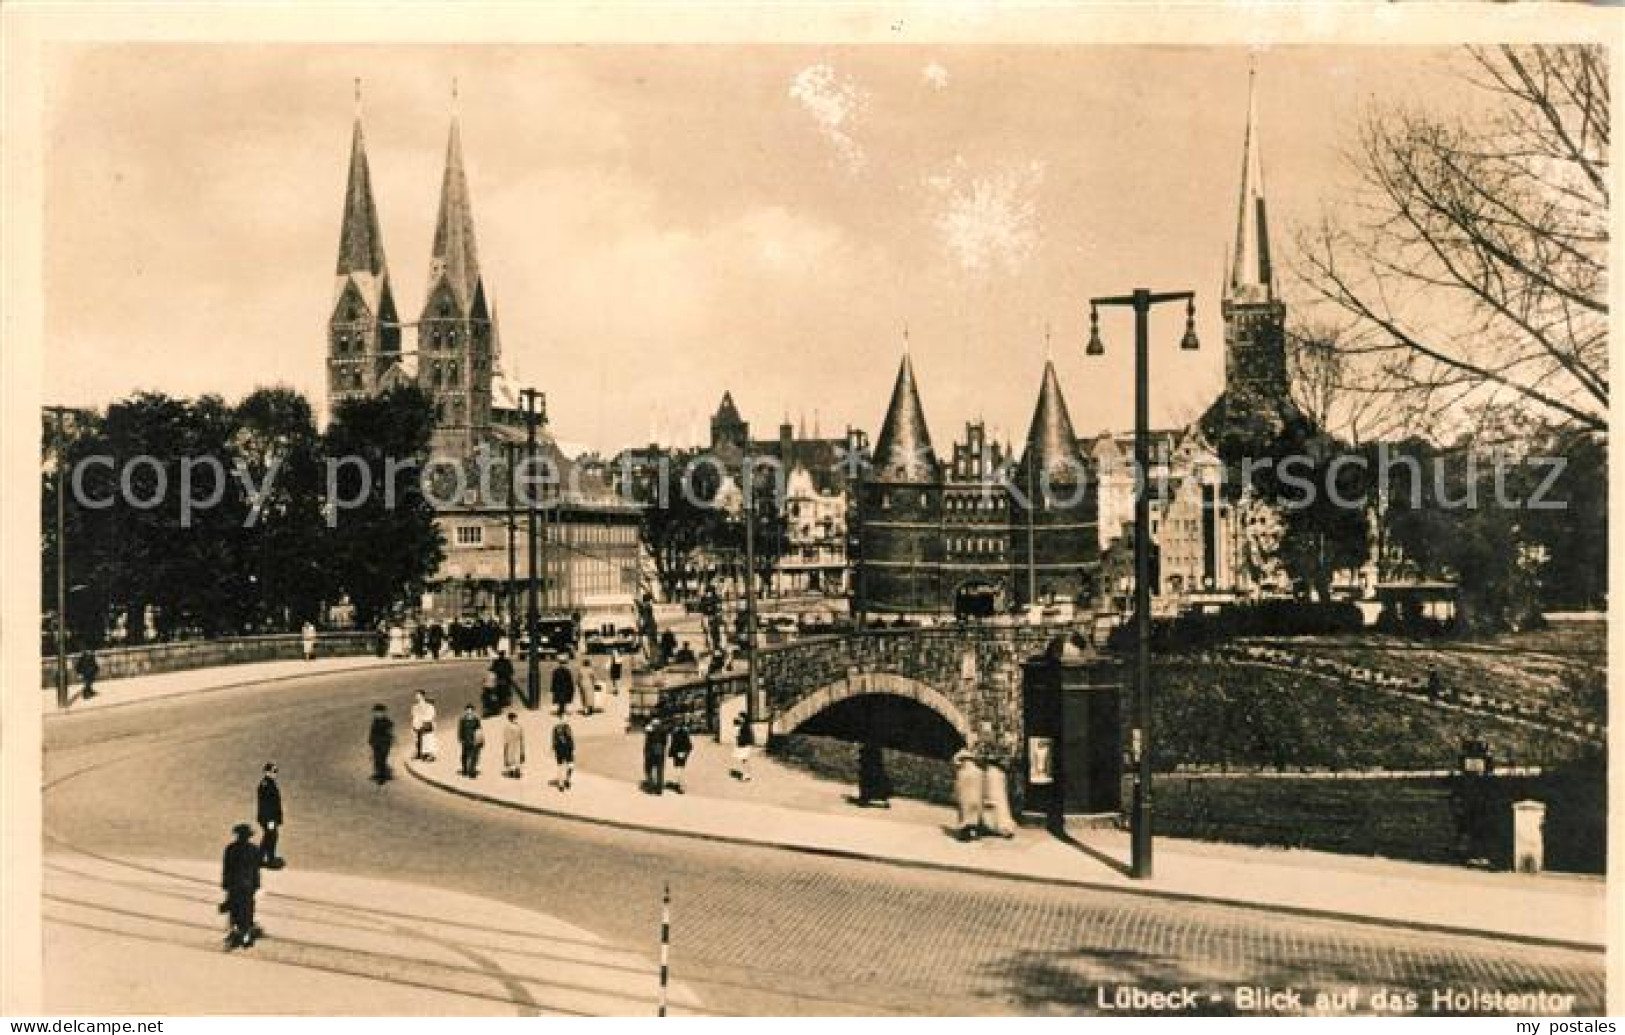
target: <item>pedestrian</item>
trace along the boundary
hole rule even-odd
[[[744,714],[735,717],[734,755],[735,766],[731,773],[737,779],[748,782],[752,779],[750,767],[750,761],[755,741],[753,727]]]
[[[556,765],[556,776],[553,784],[562,792],[569,790],[572,782],[575,758],[575,743],[572,730],[566,719],[562,719],[553,726],[551,739]]]
[[[316,647],[316,629],[312,622],[306,621],[303,625],[301,631],[301,638],[303,657],[308,662],[314,659]]]
[[[511,702],[514,691],[514,667],[512,661],[508,658],[505,648],[499,647],[495,658],[489,666],[489,672],[496,677],[498,691],[502,707],[507,708]]]
[[[414,757],[419,760],[432,761],[434,752],[429,749],[425,741],[433,736],[436,717],[436,709],[426,692],[421,689],[415,692],[413,705],[410,712],[410,724],[415,737],[415,748]]]
[[[660,633],[659,646],[662,664],[669,664],[677,650],[678,643],[674,632],[669,628]]]
[[[523,730],[519,723],[517,714],[510,710],[507,714],[507,722],[503,728],[503,748],[504,776],[517,779],[522,776],[522,767],[525,761],[525,747]]]
[[[394,741],[394,723],[388,716],[386,705],[379,703],[374,706],[368,738],[373,758],[373,779],[380,785],[391,779],[388,757]]]
[[[76,671],[82,682],[81,698],[87,700],[92,699],[97,695],[94,684],[99,672],[99,663],[94,652],[89,649],[82,651],[75,664]]]
[[[577,681],[581,703],[581,715],[588,716],[598,712],[597,703],[598,689],[596,672],[591,663],[590,658],[583,654],[581,660],[581,670]]]
[[[860,746],[858,758],[858,805],[865,807],[889,808],[892,789],[889,777],[885,769],[883,752],[879,744],[872,740],[867,740]]]
[[[664,766],[668,743],[668,735],[665,723],[658,717],[650,719],[645,728],[644,753],[644,778],[643,789],[648,793],[658,795],[663,792],[664,782]]]
[[[697,657],[691,645],[686,640],[682,642],[676,656],[676,660],[679,664],[686,665],[695,665],[697,662]]]
[[[263,766],[262,777],[257,789],[257,805],[256,818],[262,830],[261,847],[261,863],[266,869],[281,869],[286,861],[277,854],[280,833],[284,820],[282,798],[277,780],[278,768],[274,762],[268,762]]]
[[[609,669],[609,673],[612,693],[618,697],[621,693],[624,668],[619,651],[612,652]]]
[[[573,676],[564,658],[560,656],[551,677],[551,695],[557,717],[562,718],[575,696],[575,689]]]
[[[255,938],[263,933],[255,922],[255,896],[260,885],[260,849],[252,841],[253,829],[249,824],[239,823],[233,829],[234,839],[223,851],[221,886],[227,898],[220,908],[229,914],[230,928],[224,940],[226,950],[251,947]]]
[[[425,657],[427,648],[426,641],[426,631],[420,623],[414,623],[411,632],[411,653],[414,658],[420,660]]]
[[[684,793],[684,772],[693,750],[693,741],[686,723],[678,722],[672,732],[668,752],[672,767],[671,789],[676,793]]]
[[[479,759],[484,743],[483,726],[473,704],[468,702],[458,724],[458,736],[461,749],[461,774],[466,777],[473,778],[478,776]]]
[[[958,812],[958,839],[963,842],[979,838],[982,819],[983,795],[983,776],[975,755],[970,750],[962,749],[954,755],[952,761],[955,771],[955,794]]]
[[[445,641],[445,632],[440,623],[436,622],[430,626],[426,634],[428,650],[432,659],[438,661]]]

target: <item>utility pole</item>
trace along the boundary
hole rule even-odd
[[[533,483],[527,490],[528,583],[527,588],[527,706],[533,710],[540,706],[541,696],[540,686],[538,576],[540,546],[538,536],[538,501]],[[528,473],[532,480],[536,477],[537,436],[539,424],[545,425],[545,395],[527,387],[520,392],[524,403],[527,433],[526,449]]]
[[[1192,352],[1200,347],[1194,329],[1194,292],[1155,293],[1138,288],[1129,295],[1091,299],[1091,333],[1085,354],[1097,357],[1105,352],[1098,333],[1098,306],[1130,306],[1135,312],[1135,421],[1134,453],[1136,472],[1134,561],[1135,565],[1135,689],[1136,699],[1137,769],[1131,825],[1133,878],[1146,879],[1152,877],[1152,732],[1153,712],[1150,654],[1151,623],[1150,614],[1150,494],[1148,327],[1150,309],[1157,304],[1184,300],[1187,305],[1187,323],[1180,349]]]
[[[507,441],[504,445],[507,475],[506,512],[507,542],[507,581],[504,595],[505,623],[510,650],[517,648],[518,638],[517,609],[515,605],[515,593],[517,578],[516,508],[515,489],[515,444]]]
[[[1027,601],[1029,608],[1038,603],[1036,587],[1035,528],[1035,510],[1037,503],[1034,491],[1033,476],[1033,448],[1030,443],[1028,447],[1026,488],[1027,492],[1026,522],[1027,544]]]
[[[744,491],[745,556],[744,588],[746,600],[746,633],[748,682],[747,687],[746,716],[748,722],[755,723],[760,721],[759,691],[757,653],[758,644],[754,579],[755,550],[754,545],[755,506],[754,501],[754,477],[748,475]],[[751,472],[748,463],[744,470]]]
[[[66,468],[64,419],[70,408],[62,406],[45,406],[44,410],[54,416],[54,443],[55,461],[53,477],[55,496],[56,569],[55,573],[56,607],[55,632],[57,705],[59,709],[67,709],[69,698],[66,653],[66,601],[67,595],[65,522]]]

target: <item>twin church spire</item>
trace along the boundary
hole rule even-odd
[[[332,404],[376,394],[398,383],[415,379],[436,406],[436,451],[469,454],[490,429],[492,382],[497,363],[497,335],[480,268],[459,121],[454,110],[449,134],[424,307],[418,320],[415,375],[401,365],[400,334],[403,326],[396,311],[366,150],[357,81],[357,100],[337,264],[338,283],[330,323],[329,358],[329,399]]]

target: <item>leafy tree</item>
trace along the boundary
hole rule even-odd
[[[348,595],[359,626],[371,626],[401,604],[416,599],[444,556],[444,541],[422,487],[423,465],[429,456],[434,422],[433,404],[416,385],[405,385],[373,398],[346,401],[338,405],[322,442],[327,469],[324,476],[334,490],[326,501],[328,525],[325,553],[335,588]]]
[[[324,481],[321,444],[308,400],[288,387],[258,388],[238,404],[235,413],[237,425],[232,442],[237,463],[258,492],[251,500],[241,564],[254,591],[249,622],[258,629],[292,630],[318,617],[324,600],[336,599],[322,508]]]
[[[643,515],[640,530],[641,539],[653,560],[657,576],[667,599],[680,599],[689,595],[694,563],[702,550],[716,544],[724,516],[716,504],[721,484],[721,473],[713,462],[691,463],[693,457],[673,452],[658,466],[652,481],[643,491]]]

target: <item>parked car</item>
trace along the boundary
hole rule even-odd
[[[539,658],[570,658],[574,656],[577,637],[577,623],[569,617],[544,617],[538,621]],[[528,629],[522,624],[516,655],[518,659],[528,659],[530,650]]]

